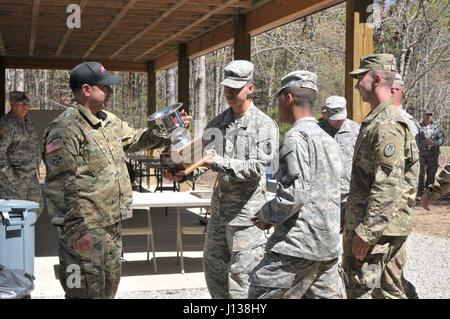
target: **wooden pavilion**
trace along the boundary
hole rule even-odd
[[[41,69],[70,69],[83,61],[99,61],[110,71],[148,72],[148,98],[147,113],[151,115],[156,109],[156,72],[178,65],[178,99],[187,108],[189,104],[189,60],[230,44],[234,44],[235,59],[250,59],[250,40],[252,36],[343,2],[346,0],[0,0],[0,116],[5,114],[5,68]],[[372,52],[373,25],[367,23],[372,0],[347,0],[346,56],[346,74],[357,67],[360,58]],[[349,117],[359,122],[369,111],[368,105],[363,105],[351,76],[346,76],[346,94]],[[80,28],[69,28],[67,21],[77,11],[69,6],[75,4],[80,11]]]

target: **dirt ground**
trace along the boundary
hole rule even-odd
[[[425,234],[448,239],[450,238],[450,199],[447,195],[447,198],[443,200],[438,201],[430,206],[430,210],[428,211],[423,208],[418,204],[415,209],[414,213],[413,222],[413,231]]]

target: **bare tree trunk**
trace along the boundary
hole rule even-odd
[[[201,136],[206,125],[206,74],[206,60],[204,55],[194,60],[194,65],[193,69],[194,77],[194,116],[195,120],[194,127],[194,138]]]
[[[176,103],[176,72],[175,68],[173,68],[166,71],[166,106],[168,106]]]

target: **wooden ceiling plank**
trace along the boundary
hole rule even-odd
[[[232,4],[238,1],[239,0],[229,0],[223,4],[205,15],[201,18],[184,29],[181,30],[172,36],[165,40],[152,47],[134,59],[134,60],[138,60],[142,58],[161,46],[175,38],[181,34],[187,31],[216,13],[221,11],[226,8],[227,8]]]
[[[33,0],[32,15],[31,29],[29,47],[29,53],[28,51],[29,56],[33,56],[34,54],[35,45],[37,33],[37,29],[39,21],[39,12],[40,0]]]
[[[6,56],[6,51],[3,40],[2,34],[0,32],[0,55],[5,56]]]
[[[63,49],[71,34],[74,29],[68,28],[65,33],[61,41],[55,54],[55,57],[59,57],[61,54]],[[80,4],[80,13],[81,15],[83,11],[87,4],[89,0],[82,0]]]
[[[116,15],[111,23],[104,31],[96,40],[86,52],[83,56],[83,58],[85,58],[91,54],[91,53],[97,46],[106,36],[119,22],[122,18],[135,4],[138,0],[131,0],[120,12],[118,15]]]
[[[114,58],[115,57],[126,48],[138,39],[147,32],[153,28],[161,21],[166,17],[176,10],[178,8],[184,4],[187,0],[180,0],[172,6],[159,17],[151,23],[143,30],[131,39],[124,45],[116,51],[110,56],[110,58]]]

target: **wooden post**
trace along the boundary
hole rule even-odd
[[[189,76],[190,72],[189,59],[186,53],[186,44],[180,44],[178,50],[178,101],[184,104],[183,105],[180,110],[184,109],[186,113],[189,113]],[[189,191],[189,186],[187,182],[179,184],[179,191],[182,192]]]
[[[246,23],[246,15],[237,15],[235,20],[234,41],[234,60],[246,60],[251,61],[251,35],[247,32]]]
[[[156,72],[154,72],[154,62],[152,61],[148,61],[147,64],[147,117],[156,112]],[[147,122],[147,126],[151,125],[149,124],[151,123]]]
[[[347,109],[349,118],[359,123],[363,120],[370,110],[370,105],[362,101],[358,90],[354,87],[357,81],[351,77],[348,73],[358,68],[360,62],[360,58],[373,53],[373,25],[367,22],[371,14],[370,5],[373,5],[373,0],[347,0],[346,5],[346,54],[345,77],[345,96],[347,100]]]
[[[0,59],[0,117],[4,116],[6,111],[5,98],[5,88],[6,84],[5,75],[5,64],[3,59]]]
[[[184,109],[188,114],[189,110],[189,72],[190,74],[189,59],[186,53],[186,44],[180,44],[178,48],[178,101],[184,104],[181,109]]]

